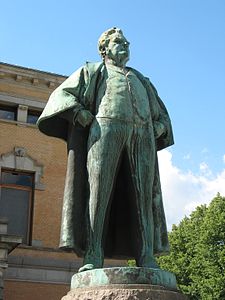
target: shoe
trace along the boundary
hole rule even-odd
[[[81,272],[95,269],[94,265],[92,264],[85,264],[85,265],[80,268],[79,268],[78,272],[80,273]]]
[[[160,269],[159,265],[157,263],[155,258],[150,256],[151,257],[146,256],[148,257],[144,257],[138,260],[137,262],[137,266],[139,267],[143,267],[156,269]]]
[[[96,253],[97,252],[87,251],[84,257],[83,266],[77,271],[79,272],[88,271],[86,270],[91,270],[103,267],[104,259],[102,250],[101,252],[96,254]]]

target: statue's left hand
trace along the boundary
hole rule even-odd
[[[91,124],[94,118],[94,117],[91,113],[90,111],[86,110],[80,110],[78,113],[76,120],[84,127],[85,127]]]
[[[155,137],[156,139],[163,135],[164,133],[165,135],[165,127],[162,123],[158,121],[154,121],[154,131]]]

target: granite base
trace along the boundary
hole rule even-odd
[[[131,284],[123,285],[115,284],[113,285],[103,286],[99,287],[95,287],[80,288],[72,289],[67,295],[62,298],[62,300],[132,300],[188,300],[188,298],[177,291],[172,291],[165,288],[159,286],[155,286],[144,284],[135,285]]]

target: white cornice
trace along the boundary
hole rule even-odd
[[[3,80],[11,81],[15,80],[15,84],[28,84],[28,85],[47,89],[52,90],[54,89],[62,83],[67,77],[62,75],[51,73],[46,72],[28,68],[24,68],[24,67],[12,65],[0,62],[0,79]]]
[[[37,101],[37,99],[33,100],[29,97],[29,99],[13,96],[7,95],[3,95],[5,94],[0,93],[0,103],[8,105],[15,105],[15,104],[28,106],[29,108],[38,110],[42,111],[46,104],[46,102],[41,101]]]

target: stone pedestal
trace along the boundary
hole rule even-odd
[[[180,293],[175,291],[171,291],[159,286],[154,286],[145,284],[141,285],[132,285],[126,284],[128,285],[112,285],[93,288],[82,288],[72,289],[67,295],[62,298],[62,300],[122,300],[132,300],[130,299],[137,300],[188,300],[188,298]]]
[[[71,281],[71,289],[69,293],[61,299],[64,300],[124,300],[128,299],[141,300],[187,300],[187,297],[178,292],[176,286],[176,277],[171,273],[163,270],[157,269],[134,267],[135,268],[125,267],[117,267],[113,268],[97,269],[74,274]]]

